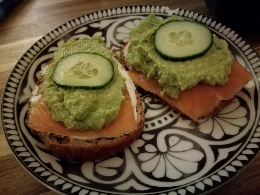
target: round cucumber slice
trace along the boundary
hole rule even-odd
[[[158,54],[163,58],[167,60],[177,61],[181,61],[195,58],[203,55],[209,50],[213,43],[213,35],[211,31],[205,26],[197,22],[193,21],[188,21],[170,21],[163,24],[158,28],[155,34],[154,43],[155,49]]]
[[[61,59],[56,65],[53,72],[52,78],[54,82],[59,86],[65,88],[89,89],[99,89],[105,87],[113,79],[114,73],[114,68],[112,62],[108,59],[101,55],[94,53],[87,53],[83,52],[81,53],[75,53],[67,56]]]

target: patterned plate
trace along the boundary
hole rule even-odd
[[[162,6],[130,6],[104,10],[82,16],[64,24],[47,34],[35,43],[20,59],[11,73],[4,91],[2,101],[2,122],[7,141],[21,165],[39,181],[56,192],[68,194],[87,194],[96,195],[101,194],[159,194],[168,195],[187,194],[198,194],[211,191],[232,178],[239,172],[255,157],[260,148],[259,95],[260,60],[251,46],[244,41],[236,32],[211,19],[197,13],[181,9],[171,10],[167,7]],[[159,17],[165,18],[175,14],[190,20],[196,20],[206,25],[216,34],[227,41],[234,57],[255,76],[238,95],[231,104],[215,117],[195,123],[164,105],[157,99],[141,91],[143,103],[145,107],[145,115],[146,119],[144,132],[131,146],[118,155],[102,161],[79,163],[71,163],[62,161],[50,154],[41,141],[31,133],[25,124],[27,109],[27,102],[35,85],[40,69],[53,56],[53,52],[59,49],[64,42],[73,39],[97,35],[101,36],[108,47],[117,52],[123,44],[127,42],[129,30],[139,23],[141,19],[151,13],[155,13]]]

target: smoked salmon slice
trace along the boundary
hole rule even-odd
[[[48,108],[45,99],[44,95],[41,95],[39,99],[35,105],[31,107],[27,121],[27,125],[32,129],[42,132],[46,132],[55,133],[56,135],[81,137],[81,139],[95,139],[103,137],[109,138],[110,137],[119,137],[125,134],[127,134],[136,129],[137,129],[137,123],[134,117],[134,109],[131,102],[131,99],[127,90],[126,89],[125,96],[125,100],[122,104],[117,120],[113,122],[108,126],[104,127],[97,131],[88,130],[84,131],[66,129],[68,128],[61,122],[53,121],[52,118],[51,112]]]
[[[244,86],[247,83],[252,79],[252,74],[249,72],[241,65],[235,60],[233,60],[233,64],[231,68],[231,73],[229,74],[229,78],[228,82],[224,85],[218,85],[214,86],[203,83],[200,83],[193,87],[189,89],[184,90],[177,99],[169,97],[168,95],[161,96],[160,94],[163,89],[159,84],[157,80],[153,79],[148,80],[145,74],[139,71],[133,70],[128,72],[135,84],[152,93],[158,96],[170,106],[175,108],[182,113],[186,115],[195,121],[199,119],[210,115],[214,110],[214,109],[218,108],[223,100],[231,100]]]

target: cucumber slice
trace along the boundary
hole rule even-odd
[[[195,58],[203,55],[209,50],[213,43],[213,35],[209,29],[205,26],[197,22],[193,21],[170,21],[163,24],[158,28],[155,34],[154,42],[154,46],[157,53],[163,58],[167,60],[177,61],[181,61]]]
[[[63,88],[91,89],[99,89],[105,87],[113,79],[114,73],[114,68],[111,61],[101,55],[94,53],[89,53],[83,52],[81,53],[75,53],[67,56],[61,59],[56,65],[53,72],[52,79],[57,85]]]

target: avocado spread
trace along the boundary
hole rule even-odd
[[[54,53],[53,61],[47,68],[44,74],[43,93],[46,99],[47,104],[52,114],[53,121],[62,121],[68,129],[87,130],[98,130],[104,126],[108,125],[113,121],[117,119],[121,105],[124,100],[123,92],[125,89],[125,80],[119,72],[117,67],[118,63],[114,60],[112,52],[107,49],[100,37],[94,37],[92,38],[76,40],[64,44],[62,49]],[[113,63],[114,69],[114,76],[112,81],[106,86],[104,88],[92,90],[82,89],[68,89],[59,87],[53,82],[52,77],[53,71],[57,63],[63,58],[71,54],[78,53],[81,52],[87,52],[100,54],[108,59]]]
[[[175,15],[164,20],[158,18],[152,14],[147,17],[142,19],[138,25],[130,31],[130,46],[129,44],[126,60],[131,66],[147,75],[148,79],[156,78],[161,86],[164,88],[160,95],[166,94],[174,98],[178,98],[179,94],[184,90],[192,87],[196,85],[200,82],[206,83],[211,85],[224,84],[228,81],[228,76],[231,72],[232,60],[231,52],[229,51],[228,46],[225,40],[220,39],[215,35],[213,35],[213,43],[210,49],[202,56],[191,60],[179,61],[172,61],[164,59],[157,54],[154,48],[154,36],[157,29],[166,22],[173,20],[182,20],[184,19]]]

